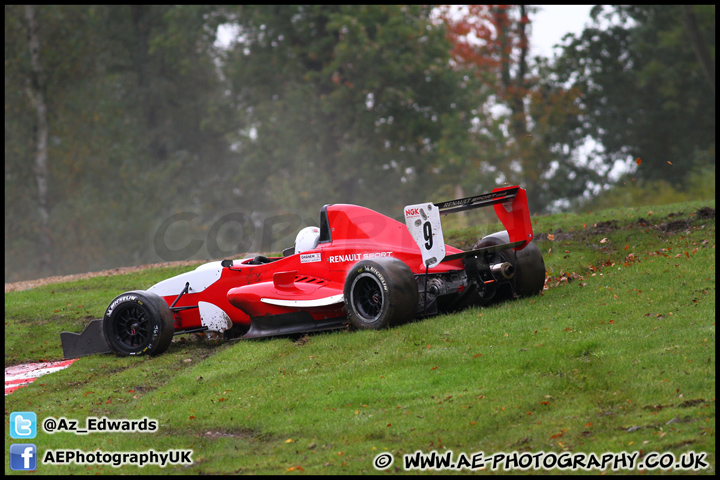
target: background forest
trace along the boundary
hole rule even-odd
[[[530,57],[528,49],[535,7],[511,5],[455,8],[416,6],[5,6],[5,282],[164,261],[227,257],[249,251],[278,251],[292,244],[295,233],[304,225],[317,224],[320,208],[326,203],[356,203],[398,218],[405,204],[443,200],[485,192],[506,183],[524,186],[532,213],[711,198],[715,196],[715,6],[598,6],[592,10],[592,21],[581,34],[565,36],[560,54],[552,58]]]

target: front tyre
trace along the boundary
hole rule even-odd
[[[415,317],[418,309],[419,296],[417,285],[413,273],[405,263],[397,259],[391,258],[381,258],[372,260],[363,260],[354,265],[349,272],[345,282],[344,297],[348,317],[354,326],[359,329],[370,329],[379,330],[397,324],[402,321],[409,320]]]
[[[174,320],[169,307],[165,301],[156,294],[145,291],[130,291],[120,295],[111,302],[106,311],[103,320],[103,330],[107,343],[115,354],[119,356],[144,355],[155,355],[163,353],[170,345],[174,332]]]

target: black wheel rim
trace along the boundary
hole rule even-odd
[[[373,320],[377,318],[381,311],[383,303],[383,291],[381,286],[377,280],[372,276],[368,274],[364,274],[355,279],[352,290],[352,297],[353,305],[357,313],[366,320]]]
[[[119,344],[127,349],[134,350],[143,345],[150,339],[151,329],[148,312],[138,305],[128,305],[118,311],[116,315],[116,319],[114,323],[115,337]]]

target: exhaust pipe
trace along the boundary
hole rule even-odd
[[[502,262],[504,263],[499,263],[491,265],[490,268],[494,276],[500,276],[508,280],[514,277],[514,268],[512,264],[508,262]]]

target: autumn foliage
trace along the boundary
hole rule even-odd
[[[458,64],[482,66],[492,68],[499,68],[503,63],[511,60],[514,55],[528,47],[527,37],[524,32],[530,21],[527,15],[524,11],[519,18],[512,13],[519,6],[505,5],[469,5],[462,7],[459,11],[448,6],[441,7],[442,13],[441,17],[448,28],[448,37],[452,42],[454,46],[452,53],[454,59]]]

